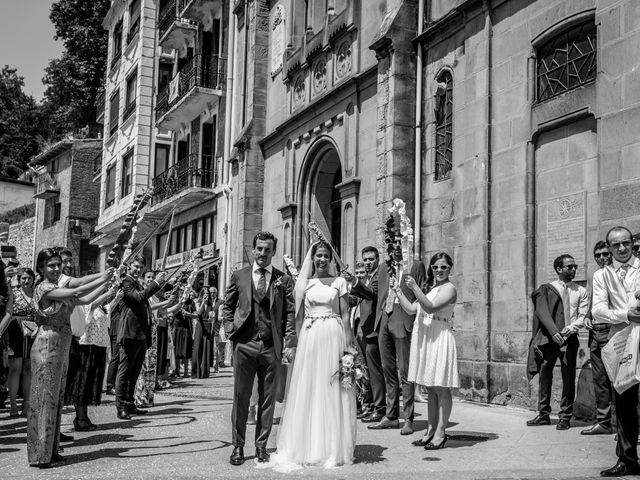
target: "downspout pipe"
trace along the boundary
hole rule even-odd
[[[492,72],[493,15],[490,0],[483,0],[483,9],[485,13],[486,47],[485,57],[486,65],[486,89],[487,113],[486,122],[487,126],[486,139],[486,161],[485,165],[486,199],[486,229],[485,233],[486,243],[486,301],[487,323],[487,369],[486,373],[487,385],[487,400],[491,402],[491,372],[492,350],[492,303],[493,299],[492,292],[492,195]]]
[[[422,175],[421,147],[422,127],[422,101],[423,79],[423,50],[420,42],[416,42],[416,96],[415,119],[415,146],[414,171],[414,259],[420,259],[421,249],[421,203],[422,191],[421,187]],[[418,0],[418,16],[417,35],[419,36],[423,33],[424,19],[424,5],[426,0]]]
[[[230,3],[229,7],[228,24],[227,59],[227,72],[225,90],[225,111],[224,144],[222,167],[222,183],[224,190],[223,194],[224,202],[224,221],[223,225],[224,237],[224,248],[222,253],[221,272],[219,283],[219,291],[224,293],[229,275],[230,243],[231,192],[230,183],[230,162],[232,143],[233,109],[234,56],[235,46],[236,17]]]

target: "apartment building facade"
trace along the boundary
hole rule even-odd
[[[155,128],[153,107],[155,87],[163,78],[158,66],[161,60],[170,56],[157,51],[156,24],[157,3],[152,0],[114,0],[103,22],[103,26],[109,33],[108,59],[104,90],[104,105],[102,122],[104,126],[104,144],[102,164],[95,181],[100,184],[99,220],[92,243],[101,247],[101,259],[103,264],[121,226],[123,218],[130,209],[136,195],[150,188],[150,181],[155,163],[166,161],[171,143],[171,134]],[[151,215],[139,226],[138,235],[142,237],[160,220]],[[151,250],[147,247],[144,252],[147,257],[151,257]]]
[[[168,223],[157,233],[151,247],[155,266],[160,267],[166,255],[165,267],[176,267],[202,250],[204,262],[202,266],[207,284],[217,285],[219,277],[219,259],[220,203],[223,196],[222,179],[225,106],[226,64],[227,58],[225,45],[227,32],[228,2],[217,0],[164,0],[159,2],[156,24],[159,50],[168,54],[159,60],[160,81],[156,90],[155,117],[157,129],[169,132],[170,142],[163,157],[157,157],[151,168],[150,181],[153,191],[152,202],[148,209],[150,215],[165,217],[170,213],[174,214],[171,232]]]
[[[101,163],[102,140],[98,138],[90,139],[65,139],[45,150],[31,160],[30,167],[37,173],[34,179],[35,189],[34,196],[36,204],[35,211],[33,253],[34,262],[38,251],[46,248],[58,246],[70,249],[73,254],[73,269],[75,275],[83,275],[89,272],[99,271],[99,249],[89,243],[98,219],[99,186],[93,182],[94,172]]]

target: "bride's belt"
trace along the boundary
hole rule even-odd
[[[306,329],[312,328],[313,323],[319,320],[324,321],[328,319],[334,319],[341,322],[341,317],[335,313],[329,313],[327,314],[305,314],[304,318],[305,324],[308,320],[310,322],[306,325]]]

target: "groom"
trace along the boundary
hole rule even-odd
[[[244,451],[245,437],[250,398],[256,373],[258,380],[258,408],[255,437],[256,455],[259,462],[269,462],[266,445],[272,427],[277,383],[277,376],[283,353],[283,342],[285,358],[292,358],[296,343],[295,320],[295,308],[292,278],[273,267],[271,261],[276,249],[277,239],[270,232],[259,232],[253,239],[253,264],[232,274],[226,293],[222,311],[222,320],[229,338],[233,342],[234,388],[234,400],[232,412],[232,440],[234,447],[230,460],[231,465],[241,465],[245,462]]]

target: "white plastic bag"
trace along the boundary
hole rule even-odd
[[[615,390],[621,394],[634,385],[640,383],[640,362],[638,358],[640,350],[640,324],[633,324],[623,352],[619,362],[617,374],[615,378],[614,385]]]
[[[602,349],[601,354],[605,369],[609,378],[613,380],[617,378],[620,360],[621,359],[631,332],[632,326],[628,326],[616,332]]]

